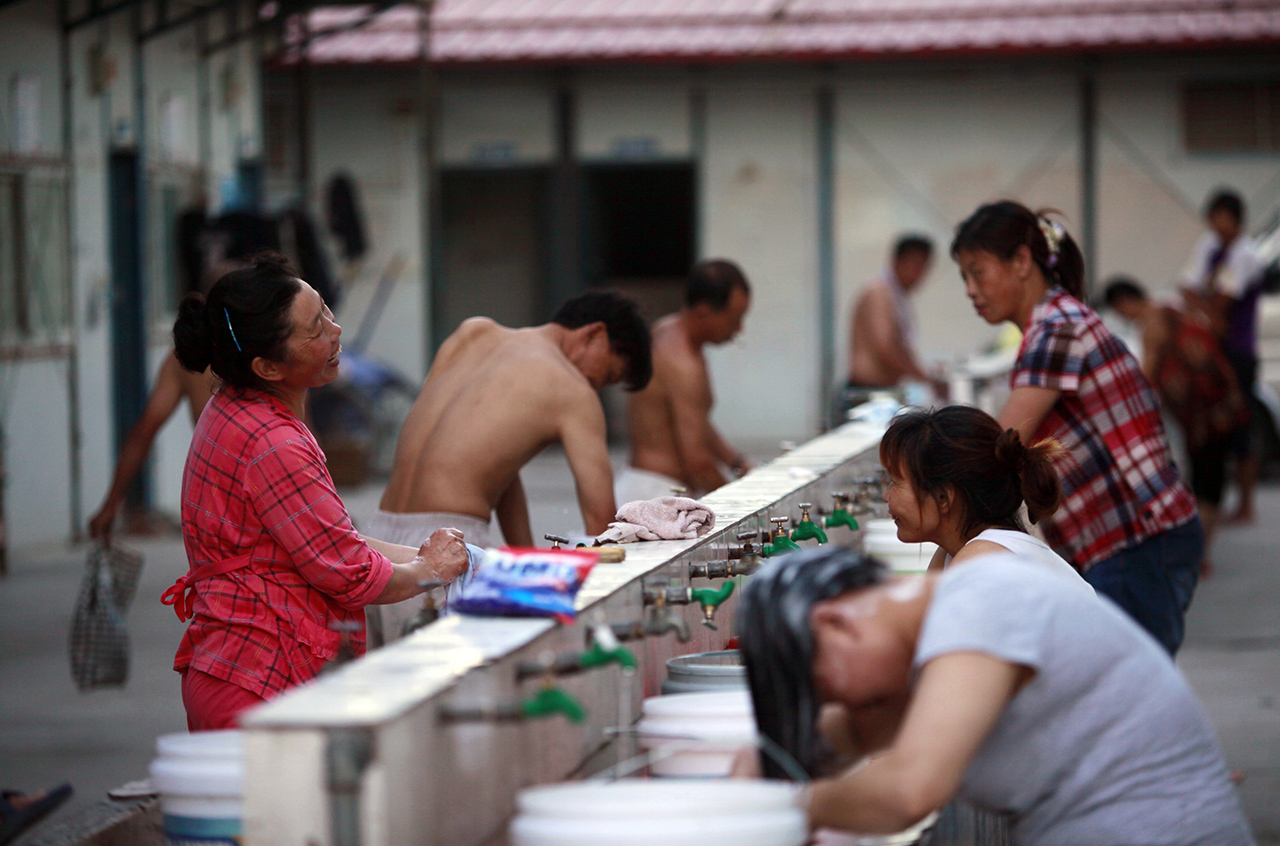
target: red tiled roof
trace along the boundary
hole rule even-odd
[[[699,61],[790,58],[811,60],[902,55],[1090,50],[1103,52],[1145,48],[1280,44],[1280,0],[437,0],[431,22],[431,58],[444,63]],[[377,63],[414,61],[421,51],[418,7],[407,4],[389,8],[352,29],[373,7],[325,6],[311,12],[307,23],[314,36],[307,57],[316,63]]]

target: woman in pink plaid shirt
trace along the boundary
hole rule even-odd
[[[1012,393],[998,417],[1001,426],[1017,429],[1025,444],[1055,438],[1065,449],[1056,463],[1063,487],[1063,506],[1043,523],[1046,539],[1101,593],[1123,608],[1173,655],[1183,639],[1183,616],[1191,601],[1204,551],[1204,538],[1193,495],[1179,477],[1162,425],[1157,397],[1136,360],[1084,302],[1084,262],[1078,246],[1060,224],[1017,203],[1006,201],[982,206],[958,226],[950,252],[959,265],[967,293],[980,317],[993,324],[1013,319],[1025,334],[1011,378]]]
[[[221,383],[197,423],[184,472],[182,491],[182,526],[190,570],[161,597],[188,625],[173,664],[180,674],[189,727],[194,731],[234,726],[238,713],[314,676],[338,652],[341,629],[351,625],[354,651],[364,652],[363,607],[400,601],[421,593],[420,581],[451,581],[465,571],[469,559],[460,531],[442,528],[417,549],[364,538],[357,533],[327,471],[324,454],[303,422],[306,390],[329,383],[338,376],[341,329],[319,295],[279,256],[265,255],[219,279],[206,297],[193,293],[183,301],[174,328],[176,354],[183,367],[199,373],[210,365]]]

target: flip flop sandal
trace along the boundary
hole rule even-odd
[[[12,804],[12,800],[25,795],[16,791],[0,791],[0,846],[9,843],[22,833],[40,821],[62,804],[72,795],[73,791],[71,784],[63,784],[46,792],[44,796],[23,808],[19,809]]]

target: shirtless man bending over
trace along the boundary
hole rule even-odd
[[[507,545],[533,545],[528,508],[518,471],[550,443],[561,443],[574,476],[586,533],[601,534],[616,515],[604,413],[597,391],[621,380],[633,391],[645,387],[652,373],[649,329],[631,302],[611,292],[589,292],[566,302],[547,325],[512,330],[483,317],[468,319],[442,344],[398,439],[393,472],[378,510],[362,534],[397,543],[409,538],[419,545],[438,528],[459,528],[469,544],[488,546],[490,514],[495,512]],[[416,614],[422,603],[412,600],[404,604],[380,606],[383,643],[399,636],[403,622]],[[377,638],[379,626],[370,614],[370,636]]]
[[[750,303],[750,289],[744,274],[734,263],[720,259],[701,262],[693,268],[687,282],[684,308],[659,320],[653,327],[653,378],[647,388],[632,395],[630,405],[630,466],[620,474],[615,490],[618,503],[671,495],[671,487],[684,487],[694,498],[725,484],[727,479],[721,465],[739,473],[749,469],[746,458],[726,442],[710,421],[713,397],[703,349],[706,344],[722,345],[738,335]]]

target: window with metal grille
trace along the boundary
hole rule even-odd
[[[1239,152],[1280,150],[1280,81],[1192,83],[1185,86],[1183,93],[1183,122],[1185,147],[1190,152]]]
[[[27,168],[0,167],[0,339],[15,342],[34,338],[49,339],[68,326],[70,319],[70,275],[68,215],[65,172],[61,168],[35,166]]]

